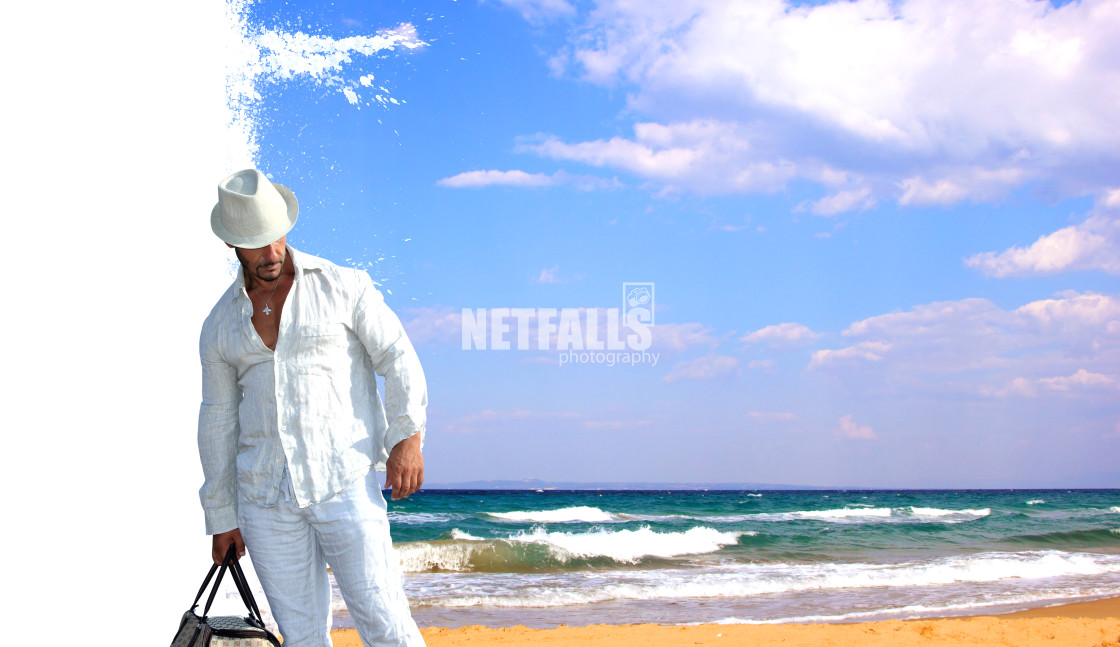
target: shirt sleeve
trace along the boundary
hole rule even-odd
[[[236,369],[222,359],[204,326],[200,347],[202,370],[202,402],[200,408],[198,426],[198,444],[205,480],[199,494],[205,517],[206,534],[213,535],[238,528],[236,462],[239,434],[238,411],[241,399],[241,393],[237,381]]]
[[[391,311],[367,274],[359,271],[360,283],[354,317],[354,330],[365,347],[376,373],[385,379],[385,412],[388,425],[383,448],[388,452],[399,442],[418,433],[423,444],[426,421],[427,389],[425,377],[417,355],[397,316]]]

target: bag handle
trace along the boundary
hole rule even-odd
[[[196,609],[201,598],[211,580],[218,569],[218,564],[216,564],[211,567],[190,608],[192,612]]]
[[[228,568],[240,596],[248,611],[251,619],[257,622],[260,627],[264,627],[263,617],[256,602],[243,571],[239,563],[235,543],[231,543],[226,555],[220,565],[216,564],[211,567],[195,598],[190,610],[194,612],[203,594],[213,578],[214,582],[204,608],[202,616],[203,621],[207,618],[211,607],[226,571]],[[216,571],[218,575],[214,578]]]
[[[256,621],[262,629],[264,626],[263,618],[238,560],[235,558],[230,565],[230,572],[239,593],[250,614],[250,618]]]
[[[202,618],[204,620],[208,617],[209,611],[219,589],[222,580],[227,569],[232,564],[237,564],[236,542],[231,542],[228,550],[222,562],[203,611]],[[218,566],[214,565],[211,569],[206,581],[209,581],[210,577]],[[203,588],[207,585],[204,581]]]

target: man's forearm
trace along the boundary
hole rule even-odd
[[[199,491],[200,500],[205,516],[206,533],[213,535],[237,528],[237,493],[236,470],[237,441],[239,429],[235,410],[224,414],[204,404],[200,412],[198,441],[200,458],[205,480]]]
[[[393,313],[374,290],[365,306],[359,309],[355,318],[355,330],[370,357],[375,372],[384,377],[385,391],[384,407],[388,426],[384,440],[386,450],[390,450],[403,440],[419,433],[421,444],[426,424],[427,390],[425,377],[418,356],[397,316]]]
[[[402,329],[391,349],[387,349],[381,357],[382,361],[374,366],[384,378],[385,388],[385,409],[388,426],[386,437],[386,444],[389,449],[402,440],[424,430],[426,423],[427,389],[425,376],[416,352]]]
[[[205,479],[199,494],[205,517],[207,534],[218,534],[237,527],[236,514],[237,497],[236,460],[240,427],[238,409],[241,397],[235,370],[203,343],[201,350],[203,397],[198,419],[198,448]]]

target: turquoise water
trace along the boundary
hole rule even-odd
[[[1120,490],[914,491],[470,491],[428,490],[390,505],[390,518],[413,612],[421,626],[508,625],[550,626],[632,622],[745,622],[846,621],[998,612],[1120,594]]]

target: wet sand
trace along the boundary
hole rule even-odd
[[[551,647],[593,647],[622,646],[647,647],[761,645],[780,644],[786,647],[823,647],[827,646],[892,647],[947,645],[965,647],[1013,646],[1084,647],[1120,647],[1120,597],[1095,601],[1040,608],[1003,615],[844,624],[722,625],[599,625],[545,629],[518,627],[495,628],[471,626],[456,629],[424,628],[422,632],[429,647],[459,647],[533,645],[547,645]],[[335,647],[359,647],[361,643],[354,629],[332,631]]]

